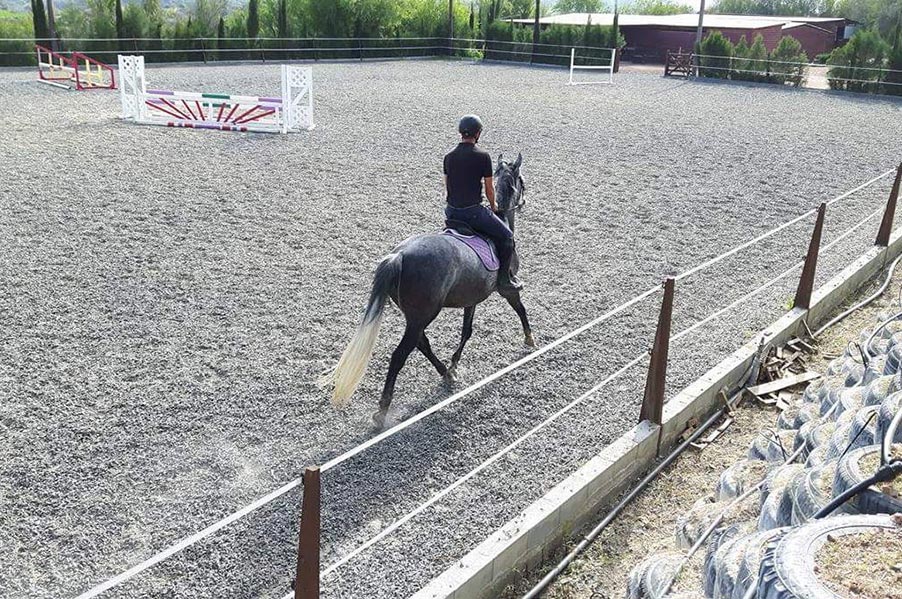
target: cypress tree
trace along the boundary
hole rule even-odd
[[[48,36],[50,39],[50,49],[57,51],[59,48],[59,44],[57,38],[55,23],[55,18],[53,4],[53,0],[47,0],[47,28]],[[42,2],[44,0],[37,0],[38,2]]]
[[[277,6],[277,36],[281,38],[289,38],[287,10],[287,0],[279,0]]]
[[[115,21],[116,35],[119,41],[120,51],[123,47],[123,40],[125,36],[124,30],[123,15],[121,0],[116,0],[115,5]]]
[[[34,34],[37,42],[39,40],[40,45],[50,46],[50,37],[44,5],[42,0],[31,0],[33,19]]]
[[[249,0],[247,20],[246,22],[247,26],[247,37],[254,40],[258,37],[259,31],[259,23],[258,0]]]
[[[223,50],[225,43],[225,29],[224,18],[221,16],[218,23],[217,30],[217,50]],[[218,57],[221,61],[223,58],[223,53],[219,52]]]

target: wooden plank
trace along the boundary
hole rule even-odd
[[[821,374],[811,371],[807,371],[800,374],[790,376],[766,383],[754,386],[748,388],[748,391],[757,396],[765,395],[803,383],[819,378]]]

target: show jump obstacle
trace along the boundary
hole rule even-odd
[[[615,67],[616,49],[610,49],[610,63],[607,65],[576,65],[576,48],[571,48],[570,71],[568,85],[575,85],[604,84],[612,84]],[[606,79],[587,81],[574,81],[574,72],[578,70],[603,71],[608,71],[609,75]]]
[[[291,65],[281,65],[281,98],[275,98],[146,89],[144,57],[119,55],[120,91],[123,119],[145,124],[202,129],[212,129],[228,131],[282,133],[313,129],[312,68]]]
[[[47,84],[66,89],[86,90],[95,89],[116,89],[114,70],[108,65],[78,52],[73,52],[69,55],[58,53],[40,45],[36,45],[39,81]]]

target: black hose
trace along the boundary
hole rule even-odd
[[[869,304],[880,296],[884,292],[891,282],[894,271],[897,265],[902,259],[902,254],[892,262],[887,274],[887,278],[878,290],[874,294],[843,312],[839,315],[824,325],[812,334],[812,338],[816,338],[826,330],[838,323],[857,310]]]
[[[892,463],[881,466],[874,475],[858,483],[844,492],[837,496],[829,503],[818,511],[812,518],[815,519],[820,519],[829,515],[848,500],[867,489],[874,484],[890,481],[900,474],[902,474],[902,461],[897,461]]]

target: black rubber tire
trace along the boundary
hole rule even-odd
[[[719,549],[715,557],[714,566],[716,573],[716,581],[714,589],[714,598],[730,599],[733,593],[745,548],[753,536],[754,527],[748,524],[744,529],[745,533],[733,538]]]
[[[790,528],[778,528],[757,533],[752,536],[746,544],[733,592],[732,599],[744,599],[746,593],[750,584],[757,578],[762,557],[769,542],[787,532]]]
[[[627,599],[644,599],[643,581],[646,572],[656,556],[651,554],[641,561],[632,568],[628,576],[627,587]]]
[[[818,446],[828,443],[833,433],[837,427],[837,421],[825,420],[820,422],[812,428],[808,437],[806,446],[809,453]]]
[[[838,460],[830,460],[818,467],[807,470],[802,480],[795,490],[792,513],[792,526],[798,526],[807,522],[823,507],[833,498],[832,487],[838,465]],[[825,478],[827,482],[827,490],[823,490],[822,485]]]
[[[880,379],[883,375],[883,371],[885,367],[887,359],[885,354],[879,354],[874,357],[872,357],[864,371],[860,384],[863,385],[868,386]]]
[[[761,481],[767,474],[770,465],[760,460],[741,459],[722,472],[715,489],[715,497],[717,501],[722,501],[736,498],[747,489]]]
[[[803,394],[802,398],[805,403],[820,403],[820,390],[823,388],[824,380],[822,377],[811,382],[807,385]]]
[[[759,436],[767,441],[765,448],[765,457],[766,461],[776,464],[782,464],[792,454],[796,432],[795,430],[778,430],[774,436],[768,431],[762,431]]]
[[[877,443],[881,442],[887,434],[889,426],[894,416],[902,407],[902,392],[896,392],[887,397],[881,404],[878,410],[877,421],[875,426],[874,439]],[[902,427],[898,427],[893,442],[897,442],[902,443]]]
[[[824,455],[826,460],[838,459],[849,444],[852,422],[855,413],[847,412],[841,422],[837,422],[837,426],[826,445],[826,450]]]
[[[861,459],[868,455],[879,453],[881,449],[879,445],[872,445],[853,450],[846,454],[839,462],[833,488],[833,493],[835,497],[874,474],[873,472],[863,472],[860,465]],[[848,502],[844,507],[849,513],[870,514],[887,514],[902,513],[902,501],[880,492],[877,488],[872,487]]]
[[[778,430],[794,430],[797,428],[795,424],[800,411],[805,404],[799,400],[789,406],[780,412],[777,421],[777,426]]]
[[[884,374],[888,375],[895,374],[899,371],[899,367],[902,362],[902,346],[897,343],[896,339],[900,334],[896,333],[891,341],[891,346],[887,354],[887,359],[884,370]]]
[[[793,444],[793,452],[803,446],[807,448],[808,440],[813,429],[820,424],[821,420],[820,415],[816,419],[803,423],[798,429]],[[807,456],[807,449],[802,453],[803,457]]]
[[[820,403],[805,403],[799,410],[792,428],[799,429],[806,423],[813,420],[817,420],[820,416]]]
[[[796,463],[782,466],[771,472],[768,476],[761,494],[763,501],[758,521],[758,530],[763,531],[788,526],[791,521],[794,490],[804,475],[805,469],[803,465]]]
[[[819,581],[815,572],[815,556],[828,537],[862,533],[880,529],[897,529],[890,516],[845,516],[819,520],[794,529],[769,543],[759,570],[757,599],[843,599]]]
[[[827,461],[826,455],[827,451],[827,447],[821,446],[809,453],[805,462],[805,467],[810,468],[817,467]]]
[[[881,406],[871,405],[862,408],[858,410],[852,423],[849,435],[850,450],[874,444],[878,413]]]
[[[741,524],[736,524],[718,528],[712,534],[707,545],[706,550],[703,567],[703,574],[702,578],[705,595],[709,597],[713,597],[716,589],[718,564],[717,557],[719,550],[725,545],[737,538],[751,532],[748,527]]]
[[[712,496],[707,496],[696,501],[690,509],[678,517],[675,526],[675,542],[677,547],[681,549],[689,549],[694,543],[699,533],[703,531],[720,512],[721,507],[716,504]],[[718,511],[712,517],[712,513]]]
[[[890,395],[895,392],[900,390],[898,378],[893,375],[886,375],[877,378],[869,384],[865,396],[865,405],[879,405]]]
[[[665,587],[672,581],[680,565],[684,558],[682,554],[674,552],[663,552],[655,555],[644,572],[642,580],[642,589],[644,593],[642,596],[648,599],[663,599],[666,595]]]
[[[846,390],[840,394],[839,403],[832,415],[834,420],[838,419],[843,413],[850,411],[854,413],[865,405],[865,398],[866,388],[861,386],[856,386]]]

